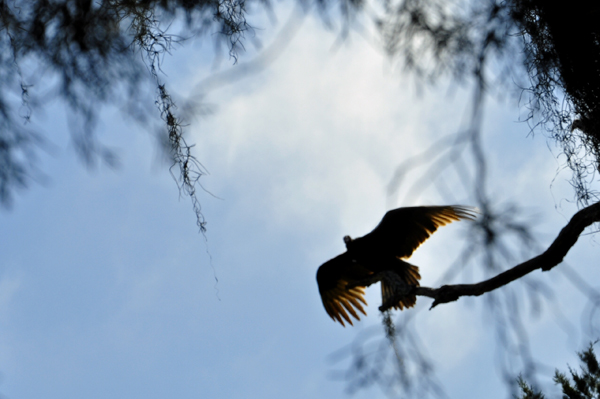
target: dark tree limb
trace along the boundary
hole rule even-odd
[[[535,270],[549,271],[555,266],[562,262],[567,253],[575,243],[585,228],[596,222],[600,222],[600,201],[577,212],[560,232],[558,236],[545,252],[510,269],[505,271],[490,279],[474,284],[468,284],[446,285],[436,289],[427,287],[414,287],[410,294],[430,297],[434,299],[431,309],[440,304],[452,302],[463,296],[478,296],[506,285],[518,279]],[[379,308],[381,312],[390,309],[393,305],[393,301],[388,301]]]

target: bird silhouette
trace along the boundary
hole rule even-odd
[[[344,236],[347,251],[320,266],[316,276],[320,294],[326,311],[331,318],[345,326],[344,319],[352,325],[351,314],[355,319],[360,320],[357,310],[366,315],[362,305],[368,305],[364,299],[365,287],[373,282],[381,280],[382,300],[384,304],[394,298],[403,289],[419,286],[420,275],[418,267],[404,261],[441,226],[464,219],[475,220],[477,208],[454,206],[427,206],[398,208],[387,212],[381,221],[374,230],[362,237],[354,239]],[[408,294],[401,297],[398,302],[392,305],[395,309],[411,308],[416,302],[416,296]]]

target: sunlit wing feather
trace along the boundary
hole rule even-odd
[[[455,221],[466,219],[472,220],[476,218],[477,209],[463,206],[432,206],[430,207],[418,207],[400,208],[387,212],[377,227],[371,232],[363,237],[354,240],[353,246],[367,248],[371,251],[379,251],[403,258],[407,258],[440,227]]]
[[[361,304],[367,305],[364,295],[365,292],[363,287],[356,287],[346,291],[347,281],[339,279],[335,287],[327,290],[320,290],[323,304],[329,316],[334,320],[338,321],[345,327],[344,320],[353,325],[350,315],[354,317],[357,321],[361,319],[356,311],[357,310],[366,315],[366,313]]]
[[[348,281],[339,278],[333,287],[326,289],[318,288],[327,314],[334,320],[338,320],[345,327],[344,320],[352,325],[351,314],[356,320],[360,320],[357,310],[365,315],[367,314],[361,304],[368,304],[364,297],[365,293],[364,287],[355,287],[347,290]]]
[[[349,253],[346,252],[324,263],[317,271],[317,281],[323,304],[329,316],[334,320],[339,322],[344,326],[344,320],[352,325],[352,321],[351,316],[360,321],[358,311],[366,315],[364,310],[362,304],[367,304],[364,298],[365,288],[359,286],[348,289],[346,288],[349,282],[355,282],[370,276],[371,272],[353,260]]]

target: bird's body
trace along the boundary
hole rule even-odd
[[[344,237],[347,251],[323,264],[317,271],[317,280],[324,307],[331,318],[338,321],[343,325],[345,320],[352,324],[349,314],[359,320],[356,310],[366,314],[361,304],[367,305],[364,299],[364,286],[361,282],[383,272],[396,276],[399,283],[418,287],[420,278],[418,267],[404,261],[439,227],[463,219],[475,219],[473,208],[460,206],[404,207],[389,211],[374,230],[365,236],[355,239]],[[392,279],[382,279],[382,298],[384,303],[395,295],[397,290]],[[406,295],[393,307],[401,309],[414,306],[416,299],[415,295]]]

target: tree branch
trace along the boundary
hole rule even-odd
[[[562,262],[567,253],[575,243],[585,228],[596,222],[600,222],[600,201],[577,212],[560,232],[558,236],[545,252],[508,270],[503,272],[492,278],[475,284],[468,284],[446,285],[436,289],[427,287],[414,287],[410,293],[435,299],[430,309],[440,304],[452,302],[463,296],[479,296],[508,284],[535,270],[549,271],[555,266]],[[400,298],[393,297],[378,309],[383,312],[394,306]]]

